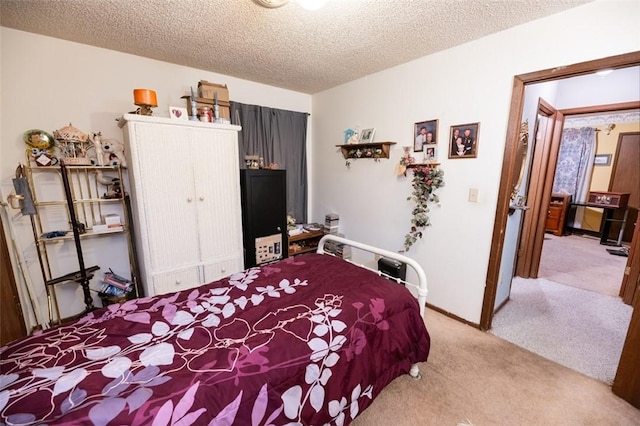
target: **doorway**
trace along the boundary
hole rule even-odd
[[[519,257],[517,277],[526,277],[513,279],[508,300],[496,315],[491,332],[501,338],[558,363],[609,384],[613,382],[632,311],[618,296],[627,259],[609,254],[597,235],[600,228],[600,217],[592,218],[593,235],[583,233],[578,224],[568,223],[579,227],[563,233],[565,226],[554,214],[565,217],[573,201],[584,200],[590,190],[610,191],[612,166],[593,166],[593,157],[604,152],[615,153],[618,131],[606,136],[604,122],[616,118],[619,129],[632,128],[638,127],[638,112],[634,111],[623,117],[620,112],[608,113],[609,105],[602,108],[593,107],[591,113],[578,115],[564,114],[570,110],[557,110],[549,102],[539,100],[533,151],[535,157],[532,161],[527,204],[530,209],[541,210],[542,227],[530,217],[523,228],[522,237],[532,244],[525,249],[531,254]],[[559,132],[564,135],[562,148],[556,157],[559,141],[549,132],[548,121],[554,118],[558,120],[562,117],[562,126],[558,125]],[[552,202],[544,201],[544,197],[550,195]],[[581,229],[586,226],[584,218]]]
[[[514,207],[511,200],[512,186],[520,173],[515,167],[518,162],[520,139],[519,131],[523,115],[523,106],[525,94],[525,86],[541,82],[549,82],[593,73],[602,69],[622,69],[640,65],[640,52],[635,52],[597,60],[519,75],[514,77],[513,91],[500,182],[489,262],[487,272],[485,290],[480,322],[480,329],[487,330],[491,328],[498,287],[501,276],[502,257],[505,246],[505,233],[510,215]],[[540,222],[541,214],[540,208],[529,209],[528,215],[536,216],[534,222]],[[636,276],[628,278],[634,283],[630,287],[635,287]],[[629,108],[637,108],[636,102]],[[559,130],[553,133],[560,134]]]
[[[481,330],[489,330],[492,323],[500,275],[503,252],[505,245],[505,231],[510,212],[513,208],[511,201],[512,185],[519,171],[514,167],[517,162],[519,129],[522,118],[523,102],[526,84],[564,79],[571,77],[590,74],[602,69],[621,69],[640,65],[640,51],[612,57],[520,75],[514,77],[513,92],[500,184],[500,190],[498,196],[489,263],[487,271],[485,292],[480,323]],[[629,274],[628,279],[630,288],[635,291],[639,281],[637,268],[628,267]],[[640,355],[640,348],[624,345],[632,348],[632,358]],[[535,216],[538,221],[540,218],[540,210],[536,211],[532,209],[527,213]],[[632,251],[638,244],[638,239],[634,238],[632,245]],[[615,380],[626,380],[618,375]]]

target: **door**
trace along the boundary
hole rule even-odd
[[[622,240],[626,242],[631,242],[634,231],[634,225],[637,220],[640,203],[640,158],[640,133],[632,132],[619,134],[612,174],[609,189],[610,192],[630,193],[628,204],[627,218]],[[609,234],[609,239],[616,241],[618,238],[620,227],[620,222],[613,222]],[[623,212],[620,210],[616,210],[617,219],[622,219]]]
[[[0,256],[3,266],[0,270],[0,299],[1,303],[0,314],[1,323],[0,330],[0,347],[10,342],[26,336],[27,334],[17,289],[6,239],[4,231],[4,224],[0,220]]]
[[[240,176],[239,178],[237,131],[212,131],[208,129],[192,129],[194,148],[191,162],[194,172],[197,217],[198,225],[199,259],[203,267],[202,282],[210,282],[222,276],[222,269],[230,274],[243,270],[242,265],[237,269],[217,268],[216,264],[226,258],[242,258],[242,223],[240,193]]]
[[[134,123],[136,134],[131,149],[136,151],[138,160],[135,165],[137,182],[136,189],[141,189],[136,195],[137,209],[139,216],[144,216],[145,225],[140,227],[139,232],[147,235],[141,235],[152,271],[159,272],[197,265],[199,260],[196,206],[197,200],[195,192],[192,160],[191,130],[180,126]]]
[[[525,278],[537,278],[542,249],[548,209],[550,201],[561,136],[561,131],[564,120],[564,115],[558,111],[549,103],[540,98],[538,110],[538,121],[534,146],[528,193],[528,204],[529,210],[525,213],[522,232],[517,257],[516,275]]]

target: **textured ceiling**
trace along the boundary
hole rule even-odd
[[[586,0],[330,0],[319,10],[312,12],[303,9],[293,0],[280,8],[270,9],[259,6],[252,0],[0,0],[0,22],[2,26],[128,53],[312,94],[405,62],[592,1]]]

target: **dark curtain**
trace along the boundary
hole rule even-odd
[[[236,102],[230,102],[232,123],[242,126],[239,136],[240,146],[240,168],[245,168],[244,155],[257,155],[263,158],[265,166],[277,162],[278,168],[286,170],[287,184],[287,213],[295,218],[298,223],[307,223],[307,178],[306,155],[306,141],[308,114],[254,105],[249,105]]]

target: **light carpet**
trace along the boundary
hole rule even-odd
[[[578,425],[619,426],[640,424],[640,411],[613,394],[606,384],[569,369],[488,333],[483,332],[438,313],[427,310],[426,323],[432,338],[431,351],[428,362],[419,364],[423,378],[417,381],[406,375],[400,377],[387,386],[373,402],[351,425],[358,426],[436,426],[455,425],[462,422],[478,426],[501,425]]]
[[[619,297],[605,296],[592,292],[552,282],[546,279],[526,279],[515,277],[512,283],[510,301],[494,316],[491,333],[551,360],[609,384],[613,382],[632,312],[632,307],[624,304]]]
[[[599,239],[593,237],[580,235],[569,235],[560,237],[550,234],[545,234],[540,263],[538,278],[545,278],[549,280],[571,286],[612,296],[618,296],[626,264],[628,258],[609,254],[606,250],[614,247],[599,244]]]

